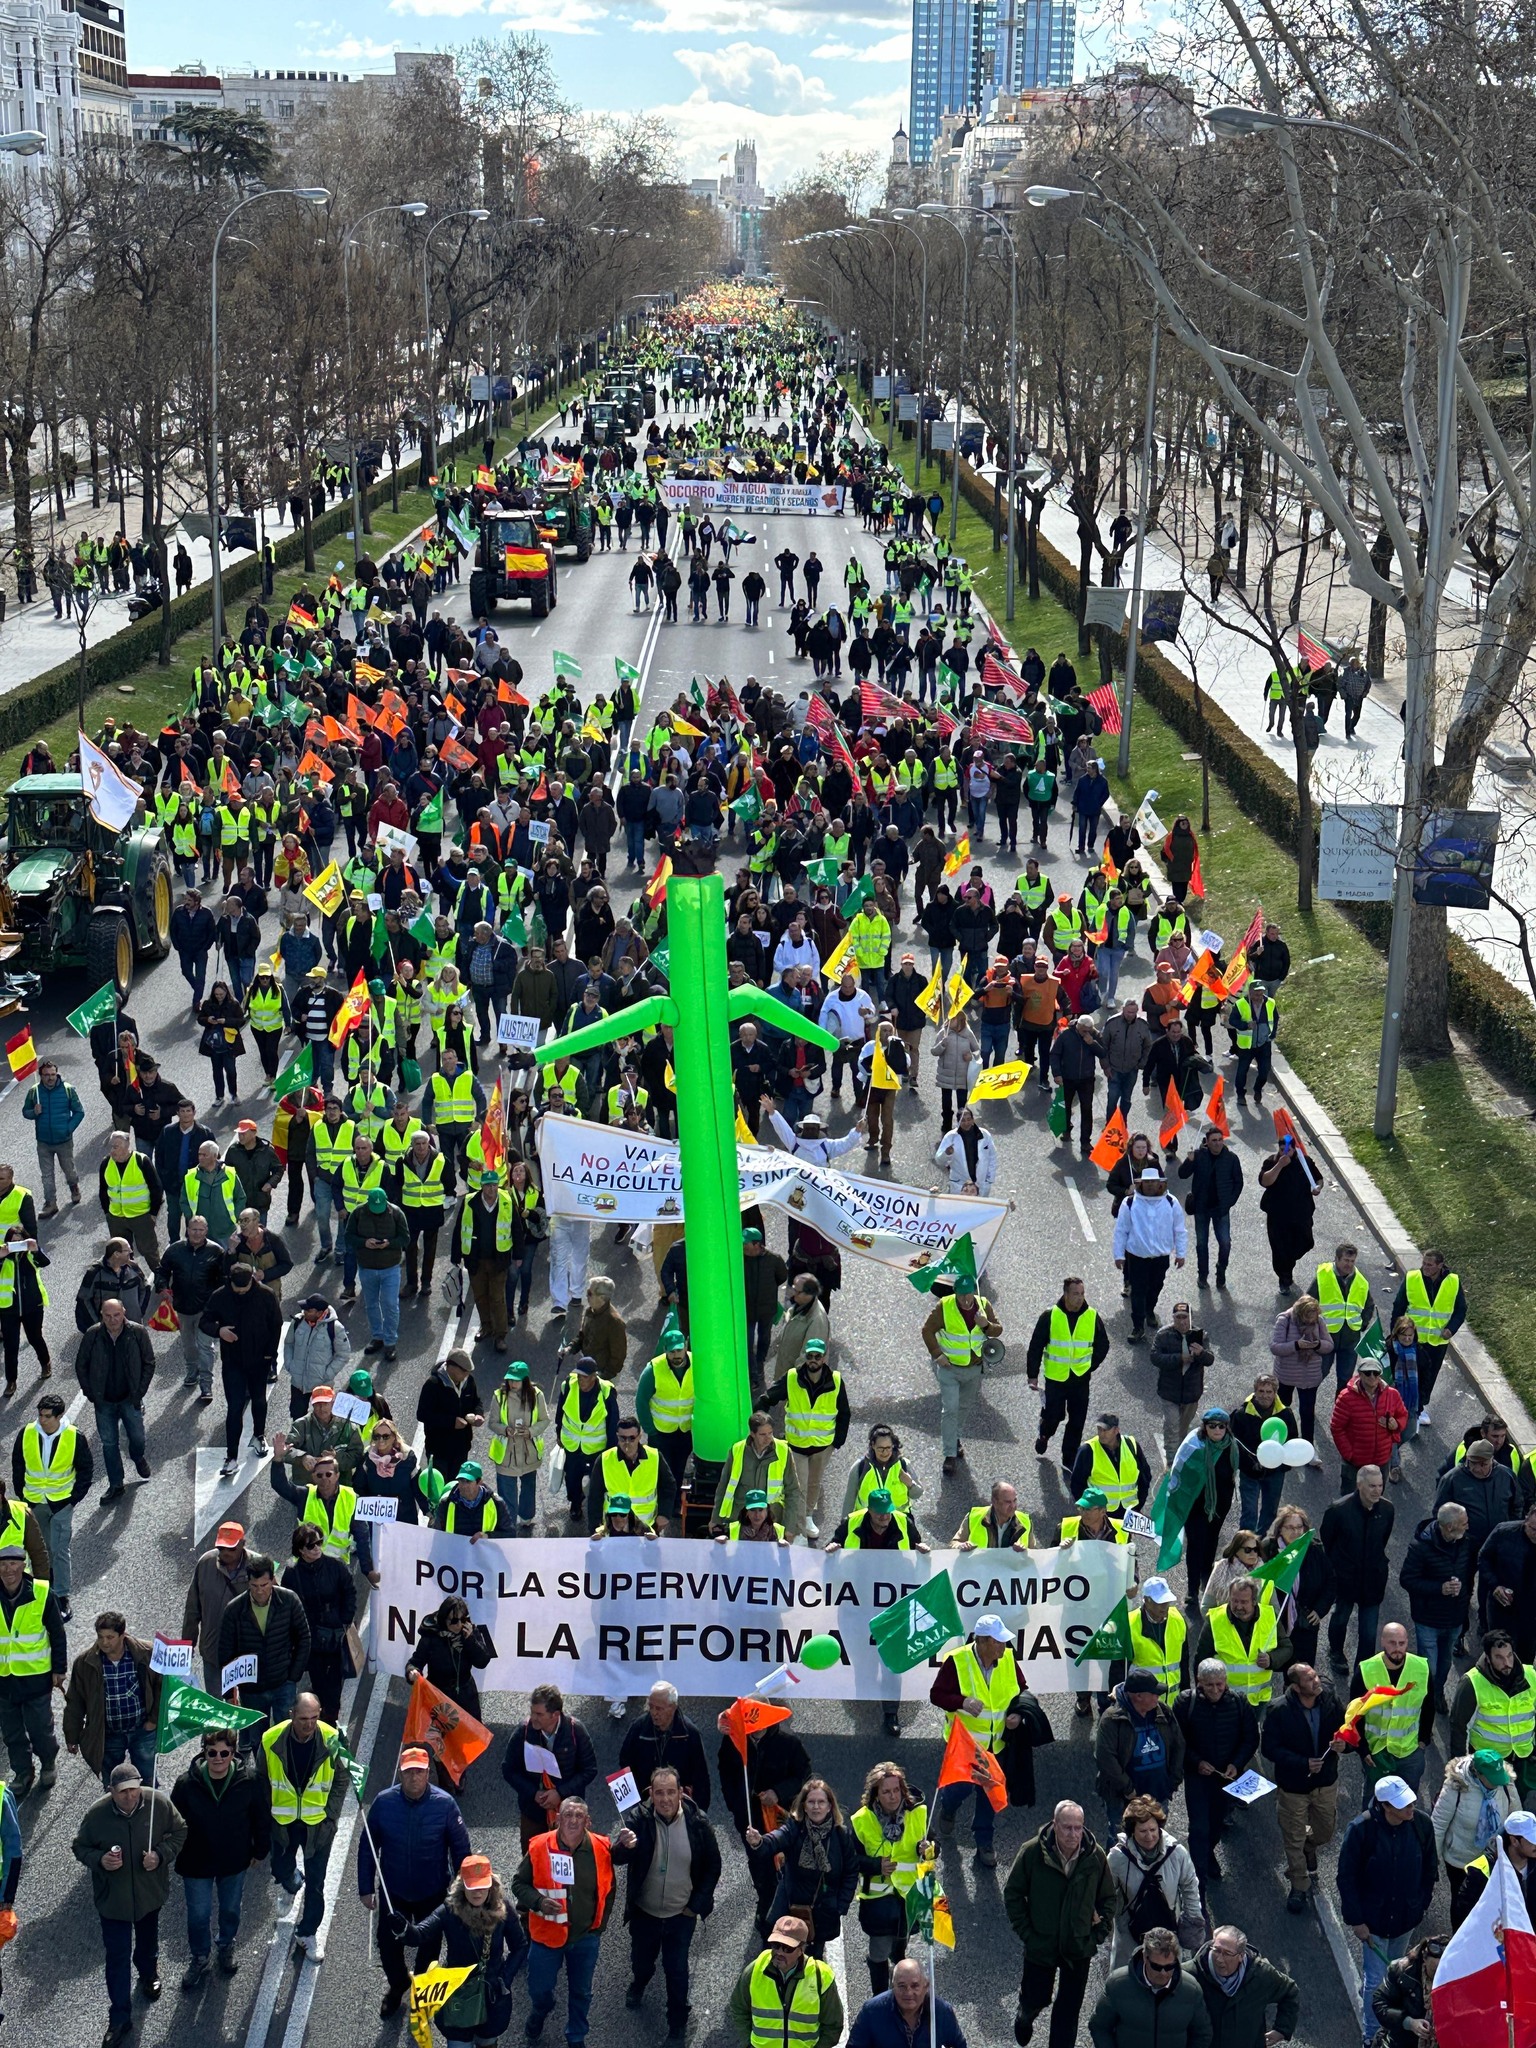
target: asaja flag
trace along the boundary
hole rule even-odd
[[[116,985],[110,980],[77,1008],[69,1013],[66,1020],[70,1027],[82,1036],[87,1036],[95,1025],[115,1016],[117,1008]]]
[[[1226,1458],[1236,1474],[1236,1447],[1229,1436],[1220,1446],[1212,1443],[1198,1427],[1184,1437],[1154,1496],[1150,1516],[1160,1540],[1155,1570],[1162,1573],[1175,1565],[1183,1552],[1182,1531],[1195,1505],[1203,1503],[1213,1518],[1217,1467]]]
[[[1356,1364],[1365,1361],[1383,1361],[1385,1353],[1385,1334],[1379,1315],[1374,1315],[1371,1324],[1363,1331],[1356,1348]]]
[[[841,914],[851,921],[858,913],[866,901],[873,900],[875,888],[873,875],[866,872],[866,875],[858,879],[850,889],[841,907]]]
[[[952,1914],[946,1894],[939,1888],[935,1865],[923,1861],[918,1867],[918,1875],[907,1894],[905,1904],[907,1930],[918,1933],[931,1944],[955,1948],[955,1938]]]
[[[381,960],[389,946],[389,936],[385,914],[381,909],[374,916],[370,940],[370,953],[375,962]]]
[[[106,753],[80,731],[78,741],[82,787],[86,794],[91,815],[101,824],[111,830],[120,831],[130,823],[142,798],[142,790],[119,770]]]
[[[1178,1133],[1188,1122],[1188,1116],[1178,1092],[1176,1083],[1170,1079],[1165,1094],[1164,1114],[1159,1129],[1159,1145],[1166,1150],[1174,1142]]]
[[[940,1789],[949,1784],[980,1786],[994,1811],[1001,1811],[1008,1801],[1002,1766],[991,1752],[980,1747],[957,1715],[947,1741],[937,1783]]]
[[[156,1733],[156,1752],[163,1755],[210,1728],[235,1729],[264,1721],[263,1711],[231,1705],[175,1677],[166,1676],[162,1683]]]
[[[813,885],[833,887],[838,879],[839,863],[835,857],[823,857],[807,863],[807,875]]]
[[[312,1047],[306,1043],[289,1065],[276,1078],[273,1084],[274,1100],[280,1100],[289,1093],[309,1087],[313,1080],[314,1057]]]
[[[1440,2048],[1531,2048],[1536,2041],[1536,1937],[1522,1888],[1499,1838],[1494,1838],[1493,1861],[1484,1890],[1446,1946],[1435,1970],[1431,1999],[1434,2038]]]
[[[730,806],[732,813],[749,829],[763,813],[763,803],[755,786],[749,786]],[[829,879],[815,874],[814,869],[831,867],[833,871],[830,881],[836,880],[836,861],[817,861],[809,864],[812,882],[817,882]]]
[[[423,1677],[412,1686],[401,1744],[402,1750],[417,1745],[426,1747],[457,1785],[466,1769],[493,1744],[492,1732],[458,1706],[448,1695]]]
[[[964,1636],[964,1628],[947,1569],[936,1574],[923,1587],[874,1616],[869,1625],[870,1638],[887,1670],[901,1674],[928,1660],[950,1642]]]
[[[620,657],[615,657],[614,664],[617,678],[620,682],[639,683],[640,673],[637,667]]]
[[[29,1025],[24,1027],[6,1042],[6,1052],[12,1076],[18,1081],[35,1072],[38,1064],[36,1049]]]
[[[1079,1665],[1092,1661],[1130,1660],[1134,1654],[1129,1625],[1128,1598],[1123,1595],[1109,1617],[1101,1624],[1074,1658],[1074,1663]]]
[[[332,1751],[334,1759],[343,1765],[351,1781],[354,1792],[361,1804],[367,1777],[367,1766],[353,1755],[343,1735],[338,1731]]]
[[[1293,1591],[1305,1557],[1315,1538],[1317,1532],[1308,1528],[1303,1535],[1277,1553],[1275,1557],[1249,1571],[1248,1575],[1259,1582],[1271,1584],[1277,1595],[1284,1596]]]
[[[441,834],[444,827],[444,807],[442,791],[439,789],[424,805],[417,819],[417,833]]]
[[[1117,1107],[1111,1115],[1095,1143],[1090,1155],[1091,1162],[1108,1174],[1123,1157],[1128,1147],[1128,1133],[1124,1113]]]
[[[1021,1060],[999,1064],[983,1070],[967,1098],[968,1103],[1008,1099],[1018,1093],[1024,1086],[1032,1069],[1030,1063]]]
[[[1047,1122],[1049,1130],[1059,1142],[1065,1140],[1069,1121],[1065,1098],[1064,1085],[1058,1082],[1047,1113]]]
[[[552,673],[557,678],[568,677],[578,680],[582,677],[582,667],[572,655],[555,649],[552,656]]]
[[[975,1293],[978,1285],[978,1275],[973,1237],[967,1232],[954,1240],[942,1257],[908,1273],[909,1282],[920,1292],[931,1293],[936,1284],[950,1284],[956,1292]]]
[[[761,1698],[737,1698],[724,1716],[727,1732],[746,1765],[748,1738],[792,1717],[789,1708]]]

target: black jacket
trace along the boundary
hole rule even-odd
[[[476,1671],[485,1669],[495,1657],[495,1646],[484,1624],[477,1624],[468,1637],[446,1638],[431,1617],[426,1617],[419,1628],[417,1642],[408,1661],[407,1672],[418,1671],[456,1704],[475,1719],[483,1719]]]
[[[703,1920],[713,1911],[715,1893],[722,1871],[722,1859],[713,1828],[686,1793],[681,1802],[689,1847],[691,1888],[686,1910]],[[627,1925],[632,1919],[655,1854],[658,1826],[649,1798],[638,1811],[626,1818],[626,1824],[636,1837],[633,1848],[613,1847],[613,1863],[627,1867],[624,1919]]]
[[[282,1315],[278,1301],[266,1286],[254,1281],[242,1292],[226,1282],[211,1294],[199,1320],[200,1330],[213,1336],[226,1326],[236,1333],[233,1345],[220,1338],[221,1363],[236,1367],[247,1379],[258,1381],[275,1376],[278,1350],[282,1334]]]
[[[222,1249],[210,1239],[197,1249],[181,1237],[171,1244],[155,1268],[154,1279],[157,1286],[170,1291],[172,1303],[179,1315],[200,1315],[223,1280],[226,1260]]]
[[[1186,1210],[1192,1215],[1219,1215],[1229,1212],[1240,1198],[1244,1184],[1241,1159],[1225,1146],[1219,1154],[1213,1154],[1204,1143],[1180,1163],[1177,1173],[1181,1179],[1190,1179],[1192,1184],[1185,1201]]]
[[[232,1768],[221,1795],[213,1793],[205,1767],[195,1762],[176,1779],[170,1798],[187,1823],[187,1839],[175,1862],[182,1879],[213,1878],[236,1875],[255,1863],[265,1861],[270,1852],[271,1822],[267,1777],[250,1763]]]
[[[619,1751],[619,1765],[631,1770],[643,1795],[648,1787],[653,1770],[664,1765],[677,1769],[684,1793],[700,1813],[708,1812],[712,1789],[709,1768],[699,1730],[678,1709],[668,1730],[660,1731],[647,1711],[628,1728]]]
[[[1210,1702],[1195,1688],[1183,1691],[1174,1705],[1174,1717],[1185,1738],[1185,1780],[1194,1780],[1203,1761],[1221,1770],[1232,1765],[1240,1776],[1246,1770],[1259,1746],[1259,1725],[1253,1707],[1244,1696],[1230,1687],[1218,1702]]]
[[[780,1806],[787,1809],[812,1771],[810,1756],[803,1743],[781,1723],[748,1738],[748,1756],[745,1768],[738,1749],[729,1735],[722,1737],[716,1766],[724,1800],[739,1833],[749,1825],[761,1826],[761,1807],[755,1802],[749,1819],[744,1779],[749,1780],[753,1795],[769,1792]]]
[[[1213,1353],[1198,1330],[1183,1332],[1170,1323],[1158,1330],[1153,1341],[1152,1360],[1157,1372],[1157,1393],[1160,1400],[1184,1406],[1198,1403],[1203,1392],[1205,1373],[1215,1362]]]
[[[275,1585],[271,1597],[271,1609],[265,1630],[259,1627],[252,1616],[249,1590],[235,1597],[225,1608],[219,1632],[218,1656],[221,1670],[235,1659],[255,1652],[258,1658],[257,1690],[268,1691],[287,1682],[297,1682],[307,1667],[311,1646],[310,1626],[299,1595]]]
[[[856,1839],[847,1821],[831,1829],[827,1838],[827,1872],[802,1867],[799,1853],[806,1836],[805,1822],[791,1816],[762,1838],[759,1848],[749,1851],[749,1861],[763,1865],[782,1855],[776,1891],[767,1917],[771,1922],[788,1913],[808,1908],[816,1936],[824,1941],[837,1935],[857,1889],[859,1856]]]
[[[1410,1614],[1414,1622],[1429,1628],[1464,1627],[1468,1613],[1477,1553],[1470,1532],[1454,1542],[1443,1536],[1434,1517],[1430,1515],[1416,1529],[1399,1569],[1399,1582],[1409,1597]],[[1450,1579],[1460,1580],[1460,1591],[1452,1596],[1442,1592],[1442,1586]]]
[[[1388,1547],[1395,1519],[1395,1505],[1384,1497],[1368,1514],[1353,1490],[1326,1508],[1318,1531],[1333,1571],[1337,1599],[1367,1606],[1379,1604],[1386,1591],[1389,1576]]]
[[[529,1742],[552,1751],[561,1766],[554,1788],[563,1797],[582,1798],[597,1773],[598,1766],[591,1738],[583,1724],[569,1713],[563,1713],[554,1734],[543,1734],[526,1722],[512,1729],[503,1755],[502,1776],[517,1794],[521,1812],[529,1818],[544,1822],[547,1812],[536,1804],[534,1794],[544,1787],[541,1775],[527,1770],[524,1763],[524,1745]]]
[[[82,1336],[76,1357],[76,1376],[87,1399],[94,1404],[113,1397],[109,1394],[114,1368],[114,1342],[103,1324],[97,1322]],[[151,1338],[142,1324],[127,1322],[117,1342],[118,1352],[116,1363],[127,1391],[123,1397],[141,1405],[154,1376],[155,1360]]]
[[[1343,1723],[1344,1708],[1332,1689],[1325,1687],[1317,1704],[1318,1734],[1315,1743],[1304,1711],[1290,1688],[1270,1708],[1264,1721],[1261,1753],[1274,1764],[1277,1787],[1294,1794],[1337,1782],[1339,1758],[1328,1746]],[[1308,1771],[1308,1760],[1319,1755],[1326,1759],[1316,1775]]]

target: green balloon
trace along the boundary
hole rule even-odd
[[[1285,1441],[1288,1437],[1288,1428],[1284,1419],[1276,1416],[1265,1421],[1261,1426],[1260,1441]]]
[[[811,1637],[804,1646],[797,1661],[809,1669],[818,1671],[827,1669],[839,1663],[842,1657],[842,1646],[834,1636],[824,1634]]]

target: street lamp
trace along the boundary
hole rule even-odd
[[[1017,300],[1018,248],[1013,232],[998,212],[984,208],[970,210],[1005,237],[1010,251],[1010,308],[1008,374],[1009,378],[1007,467],[1008,519],[1008,539],[1005,564],[1005,620],[1011,624],[1015,616],[1016,577],[1015,544],[1016,527],[1015,474],[1017,459]]]
[[[433,237],[444,227],[459,219],[481,224],[491,218],[489,208],[457,209],[444,216],[423,238],[423,278],[426,356],[427,418],[424,425],[419,485],[425,489],[435,458],[436,424],[436,381],[430,293],[430,248]]]
[[[956,540],[959,487],[959,470],[966,332],[968,309],[970,246],[967,234],[952,217],[948,207],[938,202],[926,202],[917,209],[922,215],[942,220],[961,240],[963,260],[962,290],[955,400],[954,444],[951,450],[950,481],[949,546],[953,550]]]
[[[331,196],[327,188],[307,187],[255,191],[238,200],[224,216],[215,234],[211,262],[211,339],[208,486],[212,610],[211,617],[213,646],[216,651],[224,633],[220,517],[218,498],[219,455],[218,416],[219,371],[218,272],[220,246],[227,226],[245,207],[275,197],[292,197],[313,205],[325,205]]]
[[[922,256],[919,346],[919,399],[913,477],[914,493],[920,493],[924,438],[927,424],[925,416],[929,362],[927,344],[928,251],[926,238],[914,228],[907,226],[907,231],[918,241]],[[916,208],[897,208],[892,210],[892,218],[904,225],[920,216]]]
[[[24,129],[0,136],[0,151],[25,156],[39,155],[46,147],[46,137],[41,131]]]
[[[360,496],[357,448],[358,434],[354,429],[353,414],[354,379],[350,311],[349,261],[359,233],[373,219],[390,213],[402,218],[421,218],[429,211],[426,202],[410,201],[384,204],[369,211],[343,233],[342,240],[345,336],[347,368],[347,393],[346,416],[349,445],[349,468],[353,523],[354,559],[360,548],[360,541],[365,528],[365,513]]]

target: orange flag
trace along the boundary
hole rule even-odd
[[[344,741],[354,745],[360,745],[360,739],[356,730],[342,724],[327,713],[324,719],[323,728],[325,738],[328,743]]]
[[[449,766],[462,772],[471,772],[478,765],[476,756],[458,740],[451,735],[444,740],[440,749],[440,756]]]
[[[444,705],[451,717],[461,722],[465,716],[463,703],[451,692],[444,696]]]
[[[1166,1089],[1164,1114],[1159,1131],[1159,1143],[1165,1149],[1174,1143],[1178,1133],[1188,1123],[1188,1117],[1175,1083],[1171,1079]]]
[[[1230,1123],[1224,1105],[1225,1077],[1218,1077],[1205,1108],[1205,1116],[1208,1124],[1230,1139],[1231,1135]]]
[[[1008,1797],[1002,1769],[998,1760],[990,1751],[982,1749],[961,1720],[957,1716],[948,1738],[938,1779],[940,1789],[949,1784],[971,1785],[976,1783],[975,1767],[980,1762],[985,1778],[985,1794],[994,1811],[1001,1811],[1007,1803]]]
[[[299,776],[317,776],[327,782],[334,779],[334,772],[329,765],[311,750],[307,750],[298,765]]]
[[[221,781],[221,788],[224,793],[231,796],[240,794],[240,785],[230,762],[226,759],[223,765]]]
[[[745,1764],[747,1760],[747,1744],[749,1736],[792,1717],[790,1709],[773,1701],[752,1697],[739,1697],[726,1711],[724,1717],[727,1729]]]
[[[497,693],[497,701],[503,704],[514,706],[527,706],[530,700],[515,689],[509,681],[503,679],[498,682]]]
[[[1123,1111],[1117,1107],[1110,1117],[1095,1144],[1090,1155],[1091,1162],[1108,1174],[1124,1155],[1128,1145],[1128,1131]]]
[[[1108,881],[1112,884],[1118,880],[1120,871],[1109,850],[1106,846],[1099,863],[1102,872]]]
[[[411,1690],[401,1747],[422,1746],[427,1748],[457,1785],[465,1770],[493,1744],[492,1732],[458,1706],[447,1694],[423,1677],[418,1677]]]
[[[1298,1153],[1306,1158],[1306,1149],[1299,1132],[1287,1109],[1278,1106],[1272,1113],[1274,1129],[1277,1143],[1283,1141],[1287,1136],[1291,1138]]]

